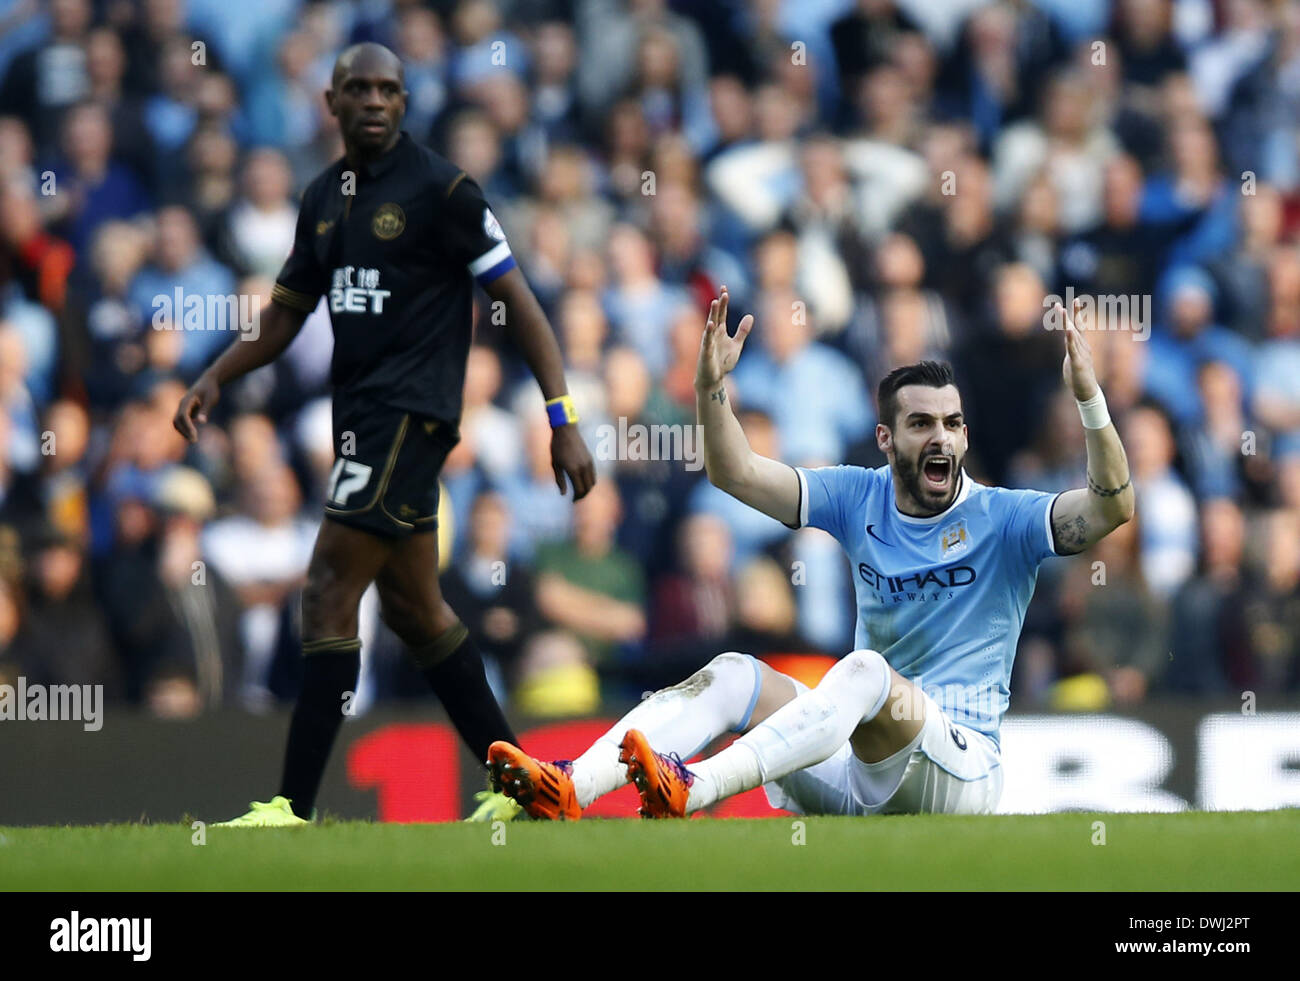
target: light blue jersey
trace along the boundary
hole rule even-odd
[[[998,727],[1008,704],[1011,669],[1025,612],[1035,587],[1040,562],[1055,554],[1049,516],[1056,494],[991,487],[974,482],[962,471],[957,496],[944,512],[924,519],[905,515],[897,509],[891,467],[834,466],[812,469],[796,468],[801,481],[800,525],[825,529],[841,543],[851,561],[858,606],[855,647],[876,650],[903,676],[917,683],[938,702],[951,719],[998,739]]]

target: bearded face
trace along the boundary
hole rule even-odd
[[[954,385],[937,388],[921,385],[907,385],[897,391],[898,408],[892,430],[883,424],[878,427],[878,444],[889,459],[900,495],[898,503],[901,510],[915,516],[927,516],[941,512],[951,504],[959,489],[961,469],[968,446],[968,436],[961,407],[960,397]]]

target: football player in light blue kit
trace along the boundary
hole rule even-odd
[[[631,779],[638,787],[645,816],[682,816],[763,784],[773,805],[807,815],[918,812],[987,813],[995,810],[1003,787],[998,736],[1020,629],[1044,558],[1081,552],[1134,515],[1134,496],[1125,453],[1105,407],[1086,339],[1059,304],[1052,312],[1065,337],[1064,379],[1078,400],[1087,443],[1085,486],[1059,494],[989,487],[973,481],[961,468],[969,442],[960,397],[947,364],[924,362],[895,369],[879,384],[877,442],[890,463],[875,470],[856,467],[793,468],[753,453],[728,403],[723,379],[734,368],[754,319],[746,315],[733,338],[726,333],[727,291],[712,304],[697,368],[697,407],[709,480],[719,488],[793,528],[820,527],[839,540],[851,561],[858,607],[855,647],[812,690],[744,653],[722,653],[690,679],[644,700],[572,764],[542,764],[514,750],[493,755],[506,792],[536,816],[574,818],[591,800]],[[682,762],[728,731],[743,733],[731,746],[688,769]]]

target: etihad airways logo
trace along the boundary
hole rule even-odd
[[[911,594],[919,592],[923,594],[929,589],[953,589],[973,584],[977,577],[976,570],[970,566],[958,565],[919,571],[908,575],[894,576],[886,575],[865,562],[860,562],[857,568],[858,575],[864,582],[878,593],[888,593],[897,599],[914,598]]]

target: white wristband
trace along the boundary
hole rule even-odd
[[[1103,393],[1099,389],[1098,394],[1086,401],[1075,401],[1078,406],[1083,426],[1088,429],[1101,429],[1110,424],[1111,420]]]

